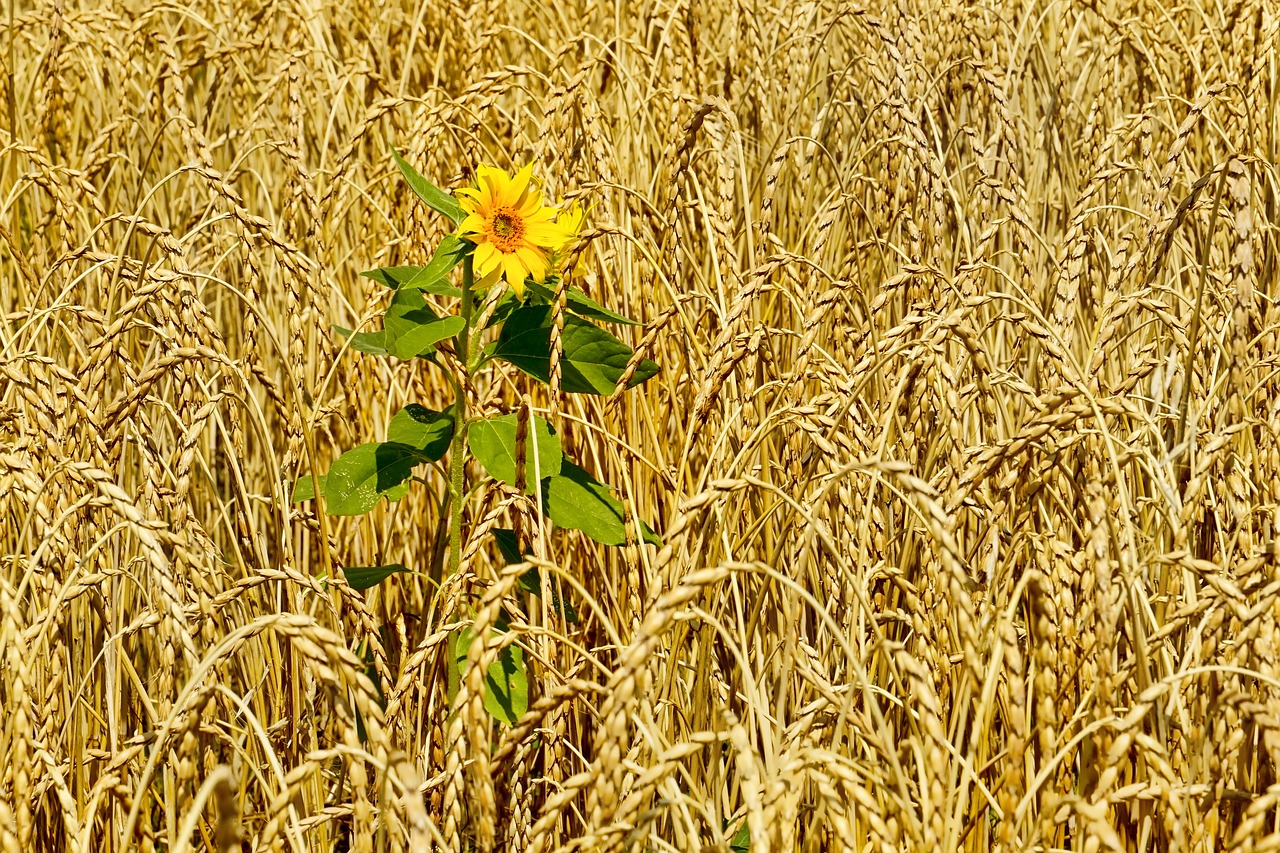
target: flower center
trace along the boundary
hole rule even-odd
[[[510,215],[506,214],[498,214],[494,219],[493,229],[496,236],[503,237],[510,237],[516,229],[516,223]]]
[[[500,209],[491,216],[488,230],[490,239],[498,250],[504,253],[514,252],[522,243],[525,229],[523,220],[516,212],[509,209]]]

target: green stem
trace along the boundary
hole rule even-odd
[[[465,492],[465,455],[467,443],[467,417],[466,382],[461,385],[455,384],[454,431],[451,444],[449,489],[451,512],[449,531],[450,569],[451,575],[459,571],[461,557],[461,536],[462,509]],[[470,337],[473,309],[473,270],[472,259],[469,254],[463,261],[461,315],[464,320],[464,326],[455,339],[455,350],[467,379],[471,368]]]

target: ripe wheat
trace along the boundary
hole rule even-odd
[[[1178,6],[1149,2],[1007,4],[683,1],[649,5],[503,3],[496,0],[290,4],[10,1],[0,29],[0,853],[39,851],[758,851],[1280,850],[1280,172],[1280,9],[1273,0]],[[379,431],[400,404],[450,399],[441,374],[354,356],[330,327],[365,325],[387,298],[359,269],[419,262],[445,226],[416,205],[387,159],[391,146],[452,188],[478,163],[537,164],[550,196],[595,203],[572,283],[642,322],[622,390],[645,357],[664,370],[626,397],[547,396],[511,370],[477,399],[512,399],[558,424],[564,443],[664,537],[608,549],[546,525],[526,495],[490,480],[467,503],[460,571],[431,584],[448,546],[440,505],[419,492],[355,520],[289,502],[294,483]],[[524,649],[534,683],[528,714],[506,729],[483,712],[483,668],[513,641]],[[523,593],[489,541],[497,526],[531,531],[531,556],[579,619],[543,598],[527,620],[512,603]],[[510,618],[509,632],[470,646],[471,670],[450,702],[445,675],[449,631]],[[363,592],[346,585],[340,568],[397,562],[416,570]]]

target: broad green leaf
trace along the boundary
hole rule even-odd
[[[429,263],[408,280],[401,282],[400,287],[415,289],[440,295],[461,296],[461,290],[449,283],[447,276],[473,248],[472,244],[451,234],[444,237],[434,253]]]
[[[374,280],[392,289],[407,287],[438,295],[458,297],[461,291],[440,275],[436,275],[429,267],[406,266],[381,268],[362,272],[360,275]]]
[[[504,559],[509,565],[524,561],[519,549],[516,535],[511,529],[495,528],[492,533]],[[552,582],[548,584],[554,610],[561,613],[568,623],[578,623],[578,616],[572,605],[563,600],[558,583]],[[535,567],[520,576],[518,583],[520,587],[530,594],[541,597],[543,592],[540,574]]]
[[[426,459],[433,461],[438,460],[447,452],[454,428],[454,421],[451,414],[433,411],[413,402],[395,414],[388,425],[387,436],[388,441],[408,445],[418,449]]]
[[[299,478],[292,492],[291,502],[295,503],[313,500],[316,496],[318,487],[319,493],[323,494],[325,479],[325,474],[314,477],[310,476]]]
[[[393,574],[410,571],[406,567],[400,564],[389,564],[384,566],[370,567],[355,567],[342,569],[347,582],[353,589],[362,590],[369,589]]]
[[[350,339],[350,348],[364,353],[376,355],[388,355],[385,331],[369,332],[355,332],[334,324],[333,328],[339,335]]]
[[[748,853],[751,848],[751,840],[749,826],[745,818],[730,842],[730,847],[733,853]]]
[[[369,643],[361,643],[357,650],[360,655],[360,660],[365,664],[365,674],[374,685],[374,689],[378,691],[378,707],[387,710],[387,694],[383,693],[383,676],[378,674],[378,666],[374,666],[374,651]],[[369,730],[365,729],[365,717],[361,715],[359,707],[352,706],[351,710],[356,713],[356,736],[360,739],[360,743],[369,743]],[[388,643],[387,631],[385,627],[378,632],[383,636],[383,643]]]
[[[346,516],[366,513],[376,505],[379,499],[411,477],[413,468],[422,461],[422,456],[416,448],[404,444],[375,442],[361,445],[345,453],[333,463],[326,477],[324,488],[327,512],[332,515]]]
[[[394,267],[386,267],[363,271],[359,275],[373,280],[391,289],[397,289],[401,284],[419,274],[423,268],[418,266],[396,266]]]
[[[395,162],[415,193],[423,201],[433,210],[447,217],[455,224],[460,223],[465,215],[456,199],[424,179],[393,147],[392,151]]]
[[[560,527],[580,530],[593,539],[607,545],[620,545],[625,542],[626,534],[623,505],[610,495],[610,487],[596,480],[583,469],[566,459],[561,466],[560,473],[543,481],[545,513]]]
[[[468,443],[472,453],[483,465],[490,475],[511,485],[515,485],[517,452],[516,441],[518,415],[513,413],[471,423],[468,428]],[[559,438],[544,419],[533,414],[525,438],[525,467],[526,491],[532,495],[538,479],[559,473],[563,456]],[[536,440],[537,467],[535,470],[533,451]]]
[[[510,565],[523,561],[523,555],[519,549],[517,537],[513,530],[501,528],[493,528],[492,534],[506,563]]]
[[[461,662],[465,662],[466,654],[471,642],[471,629],[464,628],[449,634],[446,643],[447,649],[446,672],[446,694],[450,705],[455,699],[459,688],[461,677]],[[458,653],[461,646],[461,654]]]
[[[301,477],[295,486],[291,501],[295,503],[313,500],[316,496],[318,487],[320,495],[324,493],[325,475],[321,475],[317,477]],[[411,481],[406,481],[385,491],[384,495],[390,502],[398,501],[408,493]]]
[[[553,581],[548,583],[553,612],[559,612],[567,623],[575,624],[579,622],[578,615],[572,605],[563,599],[558,583]],[[539,571],[535,568],[528,571],[521,575],[518,581],[519,586],[526,591],[540,598],[542,597],[542,583]]]
[[[641,538],[645,543],[654,545],[660,548],[664,545],[664,541],[659,534],[655,531],[644,521],[640,519],[639,524],[641,532]]]
[[[504,647],[486,673],[483,701],[486,709],[493,718],[508,725],[513,725],[528,709],[529,690],[527,673],[522,648],[513,644]],[[450,703],[455,700],[464,671],[469,649],[473,640],[473,632],[468,628],[462,628],[448,636],[449,659],[447,669],[447,693]]]
[[[638,322],[604,307],[592,300],[576,288],[570,287],[566,293],[566,309],[574,313],[592,319],[626,325],[642,325]],[[525,287],[550,304],[555,302],[555,290],[551,283],[541,284],[528,280]]]
[[[384,319],[388,352],[397,358],[407,360],[431,352],[435,344],[460,332],[465,323],[461,317],[452,316],[440,318],[427,306],[420,291],[403,288],[397,290],[385,314]]]
[[[374,685],[377,695],[377,700],[380,707],[385,710],[386,704],[381,677],[375,664],[372,649],[369,643],[365,642],[358,647],[359,658],[365,665],[364,673]],[[358,707],[353,705],[352,709],[355,714],[357,729],[357,736],[361,743],[368,743],[368,733]],[[388,639],[387,632],[385,626],[380,631],[385,644]]]
[[[566,314],[562,338],[561,387],[564,392],[608,395],[613,392],[633,353],[632,349],[605,330],[579,317]],[[543,382],[549,382],[550,366],[551,306],[529,305],[513,311],[504,324],[493,354]],[[655,362],[645,359],[640,364],[627,387],[634,387],[657,374],[659,367]]]

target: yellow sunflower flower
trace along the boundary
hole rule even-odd
[[[564,239],[560,246],[555,247],[558,252],[562,252],[577,240],[585,220],[586,212],[579,203],[575,203],[569,208],[561,212],[556,219],[556,225],[562,229]]]
[[[503,276],[519,298],[523,296],[525,279],[531,276],[536,282],[543,282],[554,270],[553,253],[571,241],[577,233],[569,230],[572,223],[556,210],[543,204],[541,194],[532,178],[532,164],[521,169],[513,176],[498,167],[481,166],[476,170],[476,186],[458,189],[455,193],[466,215],[460,224],[457,236],[476,244],[473,261],[476,287],[489,286]]]

